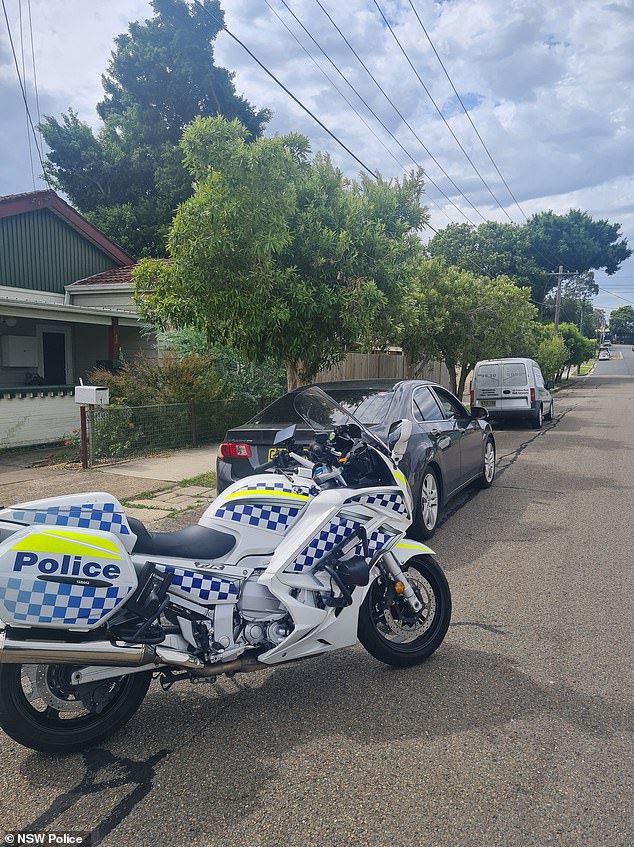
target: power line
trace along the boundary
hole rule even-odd
[[[415,165],[423,170],[422,166],[403,145],[371,106],[346,77],[332,59],[298,17],[285,0],[280,0],[287,10],[343,80],[388,134],[411,161]],[[426,178],[436,189],[465,219],[469,224],[474,225],[472,221],[426,172]],[[450,221],[452,220],[441,207],[430,197],[429,199],[435,204]]]
[[[33,32],[31,8],[31,0],[27,0],[29,25],[33,75],[34,87],[36,104],[36,108],[38,119],[38,130],[41,123],[41,119],[39,99],[39,94],[37,76],[36,63],[34,47]],[[41,137],[41,131],[40,133],[40,139]]]
[[[421,27],[445,74],[460,104],[475,133],[483,147],[496,171],[517,207],[526,221],[528,217],[522,208],[499,168],[473,121],[471,116],[455,86],[451,77],[431,38],[422,21],[414,5],[412,0],[408,1]]]
[[[397,44],[437,112],[454,139],[467,160],[494,201],[512,224],[513,220],[506,209],[502,205],[484,178],[468,153],[458,138],[437,104],[431,93],[401,43],[380,6],[377,0],[372,0]]]
[[[22,0],[18,0],[19,28],[20,49],[21,53],[22,75],[26,89],[26,81],[25,58],[24,48],[23,29]],[[33,161],[33,155],[30,130],[28,118],[25,114],[26,122],[26,127],[28,147],[29,161],[32,179],[33,190],[36,191],[35,173]]]
[[[31,115],[25,90],[20,72],[19,66],[12,35],[6,7],[5,0],[1,0],[5,20],[12,54],[20,88],[29,123],[32,131],[41,166],[44,172],[44,166],[42,154],[38,142],[37,136]]]
[[[367,164],[348,148],[344,142],[339,139],[337,135],[333,132],[306,106],[266,67],[244,43],[227,28],[223,21],[215,15],[205,6],[198,0],[194,0],[195,4],[204,11],[204,13],[216,21],[225,32],[249,54],[249,55],[276,83],[304,111],[343,149],[365,170],[376,180],[376,174]],[[5,0],[2,0],[3,6]]]
[[[337,31],[348,47],[377,87],[388,101],[394,110],[432,160],[468,204],[485,223],[486,219],[472,202],[468,198],[446,171],[419,136],[409,122],[394,103],[351,44],[342,31],[325,8],[320,0],[314,0]]]
[[[634,305],[634,301],[625,299],[621,296],[599,286],[599,290],[616,298],[622,300],[627,303],[631,305]]]

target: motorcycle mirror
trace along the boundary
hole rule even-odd
[[[294,439],[296,428],[296,424],[293,424],[288,427],[284,429],[277,432],[274,439],[274,445],[278,445],[284,443],[288,441],[293,441]]]

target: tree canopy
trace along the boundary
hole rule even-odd
[[[508,277],[503,276],[492,279],[474,274],[453,266],[446,266],[441,259],[433,259],[419,264],[415,283],[414,308],[417,318],[403,334],[403,347],[411,359],[426,358],[443,360],[449,371],[452,390],[462,397],[466,380],[478,360],[494,357],[517,355],[530,355],[535,342],[535,317],[538,311],[530,304],[529,291],[518,288]]]
[[[605,269],[608,274],[616,273],[622,262],[633,253],[620,232],[620,223],[611,224],[604,220],[594,220],[587,212],[572,209],[565,215],[558,215],[551,211],[535,214],[523,225],[487,222],[475,227],[468,224],[451,224],[432,238],[427,246],[428,256],[441,258],[472,273],[493,276],[506,275],[521,287],[529,287],[534,301],[541,304],[550,290],[556,286],[556,278],[553,274],[562,264],[567,275],[563,283],[570,294],[578,299],[598,292],[591,270]]]
[[[610,331],[613,335],[622,338],[625,336],[634,336],[634,307],[626,305],[616,309],[611,312],[609,321]]]
[[[96,108],[104,124],[96,133],[71,110],[59,118],[45,117],[40,128],[50,150],[44,167],[54,186],[63,191],[84,215],[133,256],[164,255],[168,227],[177,206],[192,194],[191,177],[183,165],[183,154],[179,144],[183,128],[197,116],[221,115],[241,120],[252,139],[259,136],[270,117],[268,109],[257,111],[235,92],[231,72],[214,64],[213,44],[224,17],[218,0],[202,0],[212,14],[183,0],[151,0],[154,16],[146,21],[130,23],[128,32],[117,36],[109,64],[102,80],[105,96]]]
[[[185,131],[182,143],[188,168],[197,186],[195,194],[179,208],[169,233],[168,248],[172,263],[145,261],[135,272],[137,299],[144,314],[156,325],[197,326],[218,342],[232,344],[246,359],[259,362],[270,356],[286,364],[289,389],[343,357],[351,346],[390,343],[401,331],[412,266],[423,252],[416,232],[424,226],[428,215],[420,203],[423,186],[422,174],[414,171],[399,181],[347,180],[326,155],[310,156],[308,140],[299,135],[260,139],[246,145],[247,131],[239,122],[216,118],[196,119]]]

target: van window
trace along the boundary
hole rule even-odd
[[[520,386],[526,386],[528,381],[525,364],[521,362],[503,364],[502,379],[502,385],[505,387]]]
[[[478,386],[482,388],[493,388],[498,386],[499,382],[499,364],[486,364],[479,367],[477,371],[476,378]]]
[[[537,368],[533,368],[534,375],[537,387],[540,388],[545,388],[542,372]]]

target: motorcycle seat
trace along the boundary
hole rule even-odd
[[[132,532],[138,537],[131,553],[203,560],[217,559],[229,553],[237,543],[233,535],[210,528],[198,525],[193,525],[171,532],[150,532],[139,519],[128,517],[128,523]]]

